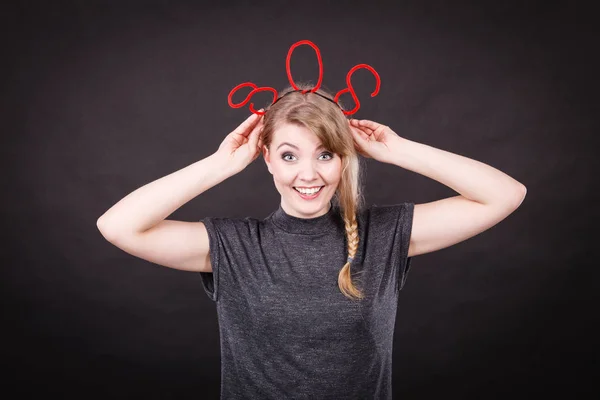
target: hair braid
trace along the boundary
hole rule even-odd
[[[338,278],[338,285],[343,294],[351,298],[356,298],[360,299],[364,298],[363,293],[352,283],[351,262],[349,259],[340,271]],[[349,257],[353,259],[355,257],[358,247],[359,240],[358,229],[355,213],[350,211],[349,218],[345,211],[343,218],[345,226],[347,241],[348,253]]]

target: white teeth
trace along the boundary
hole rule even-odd
[[[303,194],[306,194],[311,195],[316,193],[321,190],[322,187],[315,189],[305,189],[293,188]]]

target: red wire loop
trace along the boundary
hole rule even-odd
[[[301,40],[291,46],[288,52],[286,60],[286,69],[289,81],[292,87],[296,90],[300,90],[295,84],[293,80],[290,68],[290,62],[292,54],[295,48],[303,44],[307,44],[313,48],[316,53],[319,66],[319,79],[316,86],[312,89],[303,90],[301,93],[304,94],[308,92],[316,92],[320,88],[323,76],[323,66],[320,51],[316,45],[312,42],[308,40]]]
[[[253,83],[247,82],[241,84],[237,86],[229,93],[228,98],[228,102],[231,107],[235,108],[239,108],[244,106],[251,98],[254,94],[259,92],[268,90],[273,92],[274,96],[273,102],[275,102],[277,98],[277,92],[274,88],[266,87],[258,87]],[[240,89],[249,86],[254,89],[246,96],[246,99],[241,103],[235,105],[232,101],[232,97],[235,92]],[[259,115],[264,115],[267,111],[258,111],[254,109],[254,103],[250,103],[249,109],[252,112]]]
[[[376,79],[376,86],[375,90],[371,93],[371,97],[375,97],[379,92],[381,81],[379,74],[370,66],[366,64],[359,64],[352,68],[348,73],[346,78],[347,88],[343,89],[338,92],[334,98],[334,100],[337,104],[339,98],[341,94],[345,93],[350,92],[355,103],[355,107],[349,111],[342,111],[346,115],[351,115],[357,112],[360,107],[360,103],[354,89],[351,84],[351,77],[353,73],[357,70],[361,68],[365,68],[372,72]]]
[[[277,101],[277,92],[274,88],[268,87],[259,87],[251,82],[246,82],[236,86],[235,88],[231,90],[228,96],[228,103],[233,108],[239,108],[244,106],[251,98],[254,94],[264,91],[272,91],[274,95],[273,101],[271,105]],[[379,92],[381,82],[379,74],[370,66],[366,64],[358,64],[349,71],[346,78],[347,87],[339,91],[334,97],[334,101],[339,107],[338,100],[343,93],[350,93],[355,103],[355,107],[349,111],[342,110],[345,115],[351,115],[357,112],[360,107],[360,102],[351,84],[351,77],[354,72],[361,68],[368,69],[376,78],[376,89],[371,93],[371,97],[376,96]],[[319,66],[319,78],[315,88],[303,90],[300,93],[305,94],[308,92],[315,92],[320,88],[323,77],[323,65],[320,50],[314,43],[308,40],[302,40],[293,44],[289,50],[286,59],[286,68],[288,79],[292,87],[296,90],[300,90],[296,85],[292,77],[290,65],[291,57],[295,48],[304,44],[311,46],[315,50]],[[246,97],[243,102],[236,104],[232,103],[232,97],[240,88],[251,86],[253,89]],[[266,111],[261,112],[254,109],[254,103],[250,103],[249,110],[257,115],[264,115]]]

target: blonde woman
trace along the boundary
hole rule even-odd
[[[253,114],[225,138],[215,154],[137,189],[113,206],[98,221],[98,227],[107,240],[130,254],[167,267],[201,273],[205,292],[216,303],[221,339],[221,399],[392,399],[392,348],[398,295],[405,282],[412,257],[452,246],[489,229],[512,213],[523,201],[526,191],[522,184],[497,169],[474,160],[402,138],[387,126],[369,120],[348,120],[330,93],[322,89],[305,93],[288,87],[263,115]],[[241,171],[261,154],[282,198],[278,208],[265,219],[208,217],[196,223],[165,219],[185,203]],[[424,204],[405,202],[384,206],[365,206],[361,189],[360,156],[399,166],[437,181],[455,190],[459,195]]]

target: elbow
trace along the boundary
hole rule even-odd
[[[108,241],[108,232],[105,221],[104,221],[102,217],[101,217],[97,219],[97,224],[96,224],[98,229],[104,238],[105,237]]]
[[[105,230],[106,230],[107,226],[105,214],[104,214],[98,218],[96,223],[97,227],[102,234]]]
[[[515,207],[515,209],[519,207],[525,199],[527,191],[526,187],[522,184],[519,184],[519,187],[517,191],[516,191],[514,203]]]
[[[100,232],[104,238],[108,241],[112,243],[116,240],[116,235],[114,231],[114,229],[109,228],[109,227],[106,220],[102,215],[97,221],[97,227]]]
[[[116,223],[109,221],[104,215],[97,220],[97,227],[100,232],[105,239],[111,243],[117,245],[117,244],[129,239],[131,237],[137,235],[139,231],[133,230],[128,228],[122,224]]]

